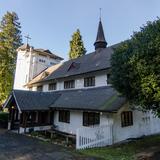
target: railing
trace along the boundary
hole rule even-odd
[[[102,126],[90,127],[86,127],[78,128],[76,134],[76,149],[83,149],[88,148],[101,147],[113,144],[113,140],[112,136],[113,138],[112,129],[112,125],[100,125]]]

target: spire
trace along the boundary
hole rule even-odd
[[[101,20],[101,16],[100,19],[98,29],[97,36],[96,40],[94,44],[95,48],[95,50],[101,48],[106,48],[107,44],[107,43],[105,39],[103,28]]]

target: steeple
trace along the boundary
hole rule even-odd
[[[96,50],[100,48],[106,48],[107,44],[106,40],[105,39],[103,28],[101,20],[101,17],[100,19],[98,28],[97,37],[95,43],[94,42],[95,50]]]

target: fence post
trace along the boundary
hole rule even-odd
[[[79,129],[77,129],[76,132],[76,149],[79,149]]]

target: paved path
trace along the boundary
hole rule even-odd
[[[62,146],[55,145],[45,142],[29,137],[8,132],[4,130],[0,130],[0,160],[93,160],[93,158],[86,158],[76,154],[76,153],[66,148],[60,147]]]

